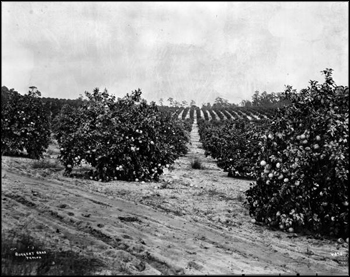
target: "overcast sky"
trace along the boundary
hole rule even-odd
[[[250,100],[255,90],[271,92],[283,91],[286,85],[291,85],[298,90],[307,87],[310,79],[324,81],[320,71],[329,68],[334,69],[334,79],[338,85],[348,85],[349,2],[300,2],[101,2],[2,2],[2,84],[23,94],[33,85],[41,91],[43,97],[75,99],[86,91],[92,91],[96,86],[120,97],[138,88],[142,90],[144,98],[150,101],[167,100],[170,96],[179,101],[195,100],[198,106],[206,102],[213,102],[219,96],[237,104],[245,99]]]

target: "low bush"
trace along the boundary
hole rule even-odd
[[[191,163],[191,167],[194,169],[204,169],[204,165],[203,167],[201,160],[198,158],[196,158],[192,160]]]

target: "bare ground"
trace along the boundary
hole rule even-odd
[[[164,174],[161,181],[148,183],[115,181],[106,183],[63,177],[63,167],[43,169],[32,167],[33,161],[25,158],[2,157],[2,230],[10,230],[24,225],[33,232],[36,238],[47,245],[48,249],[63,250],[70,249],[78,253],[91,252],[105,264],[104,270],[90,274],[169,274],[307,274],[348,275],[348,243],[338,244],[336,240],[324,239],[316,239],[311,236],[292,234],[272,230],[252,222],[247,209],[243,206],[244,192],[252,182],[230,178],[217,167],[213,159],[205,157],[199,138],[197,127],[194,123],[189,154],[178,160],[173,168]],[[191,161],[196,157],[202,160],[205,169],[196,170],[191,168]],[[54,160],[55,154],[46,159]]]

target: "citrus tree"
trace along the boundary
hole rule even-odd
[[[348,236],[348,210],[349,142],[349,91],[348,87],[338,86],[334,83],[331,68],[323,71],[325,75],[325,83],[319,84],[315,81],[310,81],[310,86],[298,93],[289,86],[285,90],[284,97],[292,104],[278,110],[269,127],[262,136],[262,148],[259,158],[256,163],[258,177],[256,181],[246,193],[251,215],[257,220],[284,230],[292,231],[307,228],[321,234],[327,234],[337,236]]]
[[[61,153],[59,157],[66,169],[65,173],[70,174],[74,166],[79,165],[83,162],[90,164],[94,169],[90,171],[90,178],[102,181],[109,181],[113,179],[119,179],[132,181],[145,180],[158,180],[164,169],[176,160],[180,156],[187,152],[186,144],[189,138],[184,124],[169,113],[159,111],[155,103],[148,104],[141,97],[141,91],[137,90],[121,99],[116,100],[114,96],[109,95],[107,91],[100,92],[98,88],[91,93],[85,92],[88,99],[80,108],[64,107],[54,123],[55,136],[60,146]]]
[[[40,93],[30,91],[27,95],[22,95],[13,90],[10,90],[6,104],[2,106],[1,113],[1,151],[2,155],[16,155],[26,150],[29,157],[37,159],[42,157],[50,142],[50,124],[48,116],[45,110],[40,97]]]

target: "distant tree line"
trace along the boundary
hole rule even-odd
[[[251,100],[245,100],[241,101],[238,105],[233,103],[229,103],[229,101],[228,100],[221,97],[217,97],[212,105],[211,104],[210,102],[202,104],[202,108],[208,108],[206,109],[215,108],[221,109],[219,108],[238,107],[238,106],[245,107],[262,107],[275,108],[283,106],[289,104],[289,101],[285,99],[284,94],[282,93],[268,93],[265,91],[262,93],[258,92],[260,91],[255,91],[253,95]]]
[[[188,107],[189,105],[187,101],[181,101],[181,102],[176,100],[172,97],[171,97],[166,100],[169,102],[169,106],[167,107],[178,107],[176,108],[183,107]],[[160,105],[161,106],[165,106],[164,99],[162,98],[161,97],[159,101]],[[194,100],[191,100],[190,102],[190,106],[196,106],[196,104]]]
[[[247,107],[256,107],[260,106],[267,107],[279,107],[285,105],[289,103],[289,101],[285,99],[284,94],[281,92],[276,92],[268,93],[265,91],[261,93],[259,91],[255,91],[252,97],[252,101],[247,100],[243,100],[240,104],[240,106]]]
[[[289,103],[285,98],[282,92],[276,92],[268,93],[265,91],[261,93],[259,91],[255,91],[253,95],[251,100],[242,100],[239,104],[231,103],[230,104],[228,100],[221,97],[216,97],[216,98],[213,104],[209,102],[202,104],[202,108],[209,109],[215,108],[219,109],[224,108],[241,106],[242,107],[268,107],[274,108],[283,106]],[[166,100],[169,102],[169,105],[165,105],[165,101],[161,97],[159,101],[161,107],[183,108],[188,107],[196,106],[196,102],[192,99],[189,105],[187,101],[182,101],[182,102],[175,100],[172,96]]]

